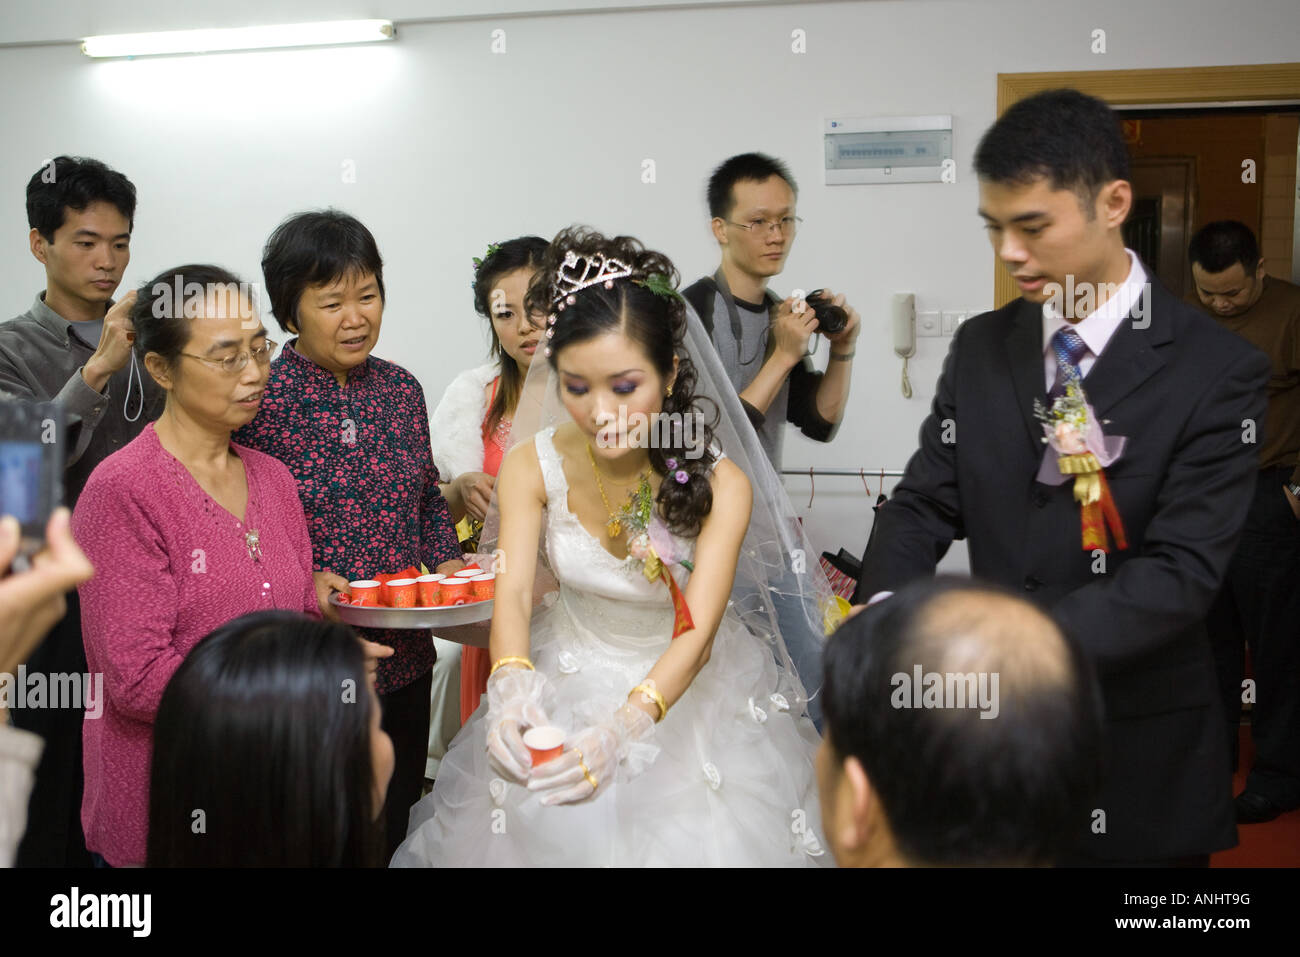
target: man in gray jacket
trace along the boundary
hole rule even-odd
[[[32,255],[45,267],[46,285],[27,312],[0,325],[0,390],[17,399],[58,402],[78,430],[70,430],[64,486],[65,502],[70,508],[98,463],[135,437],[162,409],[163,393],[131,358],[133,333],[127,317],[134,292],[114,304],[113,298],[130,258],[129,246],[136,201],[135,188],[127,178],[97,160],[62,156],[44,163],[27,184],[27,205]],[[19,866],[89,866],[80,824],[82,786],[81,709],[13,709],[13,724],[41,735],[47,743],[33,792],[27,834],[16,858]],[[67,613],[28,664],[28,673],[66,674],[86,672],[76,592],[70,592]]]

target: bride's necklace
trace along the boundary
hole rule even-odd
[[[623,531],[622,517],[631,511],[633,504],[644,496],[648,497],[650,493],[649,470],[642,472],[639,482],[635,490],[629,493],[627,503],[623,505],[619,513],[615,513],[608,501],[593,452],[588,442],[586,448],[600,494],[609,518],[606,527],[606,532],[611,539],[617,538]]]

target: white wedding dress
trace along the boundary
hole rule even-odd
[[[537,794],[501,776],[490,764],[485,741],[486,699],[449,746],[433,791],[412,809],[409,836],[394,855],[392,866],[830,866],[822,837],[814,765],[819,736],[805,714],[798,717],[778,689],[778,666],[772,651],[729,611],[718,628],[709,661],[645,744],[635,745],[612,782],[590,800],[545,807]],[[552,443],[553,427],[534,436],[547,494],[544,528],[547,556],[560,585],[530,622],[531,658],[554,692],[546,707],[552,723],[571,732],[608,719],[669,646],[674,616],[668,590],[662,581],[647,582],[637,561],[615,559],[581,524],[568,507],[568,489],[561,461]],[[687,570],[674,565],[673,574],[684,588]],[[690,556],[694,541],[677,540]],[[645,769],[629,779],[629,765]]]

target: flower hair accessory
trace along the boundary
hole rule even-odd
[[[682,295],[672,286],[667,277],[662,274],[655,273],[642,280],[633,280],[639,285],[658,296],[668,299],[683,300]]]
[[[473,266],[476,274],[480,270],[485,261],[499,251],[501,247],[499,243],[490,243],[483,257],[482,258],[476,257],[472,257]]]

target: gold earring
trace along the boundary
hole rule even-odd
[[[666,396],[671,397],[672,395],[672,387],[673,386],[669,385],[666,392]]]

